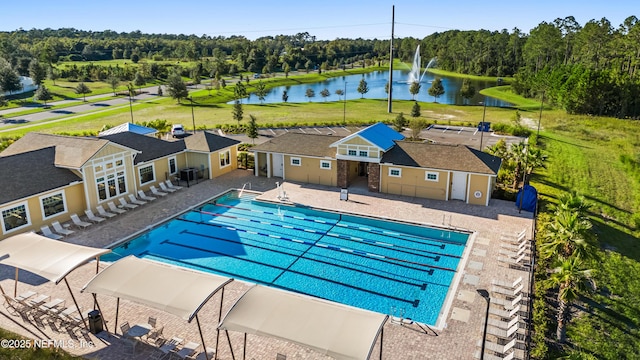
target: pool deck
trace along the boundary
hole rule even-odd
[[[491,279],[514,280],[522,275],[527,290],[528,272],[503,266],[498,261],[501,234],[514,234],[524,229],[531,230],[532,218],[531,213],[519,213],[512,202],[491,200],[489,207],[468,205],[458,201],[447,202],[383,194],[370,193],[357,185],[349,188],[349,201],[339,201],[340,190],[336,188],[285,182],[284,187],[290,202],[312,207],[474,231],[473,244],[465,250],[464,269],[458,273],[459,283],[454,291],[450,291],[449,304],[440,324],[443,329],[421,327],[416,324],[397,325],[389,322],[385,325],[382,359],[472,359],[479,350],[479,342],[482,337],[487,302],[475,291],[482,288],[491,291]],[[105,247],[156,224],[231,188],[240,188],[245,183],[251,183],[252,190],[265,192],[258,198],[269,201],[277,201],[278,191],[275,187],[276,178],[254,177],[250,171],[238,170],[227,175],[192,186],[84,230],[78,230],[65,241],[96,247]],[[49,324],[40,324],[10,315],[5,307],[0,308],[0,327],[16,332],[32,339],[66,340],[66,349],[71,353],[97,359],[147,359],[155,350],[147,345],[138,345],[134,356],[120,338],[120,329],[114,337],[116,299],[99,295],[98,300],[110,334],[103,332],[97,336],[80,332],[55,331]],[[155,316],[164,327],[164,337],[178,336],[188,341],[200,342],[197,326],[172,315],[123,300],[120,303],[118,327],[125,321],[132,325],[146,322],[149,316]],[[286,359],[331,359],[326,356],[305,348],[279,340],[248,335],[246,359],[275,359],[278,354],[286,355]],[[18,293],[31,290],[65,299],[67,305],[73,304],[65,285],[52,284],[30,273],[19,271]],[[97,271],[94,261],[77,269],[67,276],[72,290],[84,312],[93,307],[92,296],[79,291]],[[220,297],[217,293],[201,310],[199,317],[207,347],[215,348]],[[225,288],[222,310],[223,315],[250,285],[235,280]],[[7,293],[14,294],[14,269],[0,265],[0,284]],[[226,335],[220,333],[217,359],[232,359]],[[243,334],[229,333],[236,359],[242,359]],[[380,341],[378,340],[369,359],[380,359]],[[93,342],[93,346],[79,343],[81,339]],[[515,354],[521,358],[523,353],[519,349]],[[100,268],[106,268],[107,263],[100,263]],[[496,343],[496,337],[487,337]]]

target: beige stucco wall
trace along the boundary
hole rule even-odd
[[[222,150],[211,153],[211,162],[212,178],[218,177],[234,170],[238,168],[237,155],[238,157],[237,145]],[[220,162],[220,153],[228,150],[230,151],[230,165],[223,167],[221,167]]]
[[[26,202],[26,207],[31,225],[23,227],[4,233],[2,225],[0,228],[0,240],[19,233],[29,231],[34,231],[39,232],[42,225],[50,225],[53,221],[57,221],[63,223],[69,220],[71,214],[75,213],[84,215],[85,204],[84,197],[84,192],[82,183],[78,183],[73,185],[64,187],[43,193],[38,194],[26,199],[22,199],[1,205],[2,209],[12,208]],[[65,203],[65,211],[51,216],[46,219],[43,218],[43,212],[41,204],[41,198],[50,196],[61,192],[64,193]]]
[[[186,156],[186,161],[187,165],[186,167],[194,168],[198,168],[198,175],[208,179],[209,165],[209,153],[202,153],[188,152]],[[203,166],[206,173],[202,174],[200,171]]]
[[[469,179],[468,185],[469,189],[468,201],[470,204],[481,205],[485,205],[487,200],[487,196],[491,196],[487,193],[487,189],[489,184],[491,180],[491,177],[486,175],[470,174]],[[481,196],[476,198],[475,194],[476,192],[480,192]]]
[[[373,144],[372,144],[361,137],[360,136],[356,136],[343,142],[341,144],[363,145],[369,146],[373,146]]]
[[[126,176],[126,184],[128,193],[135,193],[139,183],[137,175],[133,163],[133,156],[134,152],[126,150],[121,147],[113,145],[107,145],[89,160],[82,169],[82,177],[84,181],[85,199],[85,208],[94,209],[99,204],[96,183],[96,177],[94,169],[94,163],[100,162],[105,158],[117,157],[122,156],[124,163],[124,169]],[[103,202],[104,203],[115,200],[115,197]]]
[[[440,200],[446,200],[447,182],[447,171],[430,170],[419,168],[414,168],[385,165],[381,165],[381,184],[380,191],[386,193],[426,198]],[[438,173],[438,181],[425,181],[426,171]],[[397,168],[401,169],[401,177],[395,177],[389,176],[389,168]]]
[[[301,159],[301,166],[297,166],[291,165],[291,156],[285,154],[284,159],[285,174],[286,180],[325,185],[332,186],[337,186],[337,162],[334,160],[297,156],[293,156]],[[331,162],[331,169],[324,169],[320,168],[320,161],[322,160]]]

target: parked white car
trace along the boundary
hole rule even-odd
[[[182,124],[176,124],[172,125],[171,133],[172,137],[176,138],[177,137],[182,137],[186,135],[186,133]]]

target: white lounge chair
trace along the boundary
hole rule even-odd
[[[84,211],[88,219],[89,220],[95,223],[99,223],[104,221],[106,220],[105,218],[94,215],[94,214],[91,209],[88,209]]]
[[[173,188],[171,189],[179,190],[183,188],[182,186],[175,185],[170,181],[172,180],[166,180],[165,183],[168,188]]]
[[[501,298],[491,297],[490,300],[491,303],[503,306],[506,310],[510,310],[513,309],[520,304],[523,298],[522,294],[519,294],[517,297],[511,300]]]
[[[73,234],[75,232],[72,230],[70,230],[63,227],[58,221],[54,221],[53,223],[52,221],[52,226],[55,232],[64,236]]]
[[[526,228],[521,231],[517,233],[514,234],[510,233],[505,234],[501,234],[501,239],[514,239],[523,238],[526,236],[527,230]]]
[[[172,193],[177,191],[177,190],[172,188],[168,188],[164,182],[161,182],[157,185],[159,185],[161,190],[165,192]]]
[[[511,339],[512,336],[517,332],[519,328],[519,324],[514,324],[511,328],[507,329],[502,329],[491,326],[487,326],[487,333],[488,333],[497,337],[505,339]]]
[[[44,236],[55,240],[59,240],[63,238],[63,236],[58,234],[53,233],[50,229],[48,225],[45,225],[41,227],[41,231]]]
[[[519,250],[523,248],[529,248],[531,244],[529,240],[525,238],[521,242],[516,244],[512,244],[511,242],[502,243],[499,245],[503,248],[513,250]]]
[[[91,223],[83,221],[79,218],[77,214],[71,214],[71,219],[74,224],[75,225],[79,228],[86,228],[92,225]]]
[[[128,203],[124,198],[120,198],[119,201],[122,207],[130,209],[134,209],[138,207],[138,205]]]
[[[114,213],[122,214],[126,212],[126,210],[122,208],[118,208],[113,202],[108,202],[107,205],[108,206],[110,211]]]
[[[512,282],[508,281],[496,280],[492,280],[491,284],[503,287],[510,288],[515,288],[520,284],[521,284],[523,280],[522,276],[521,276],[516,279],[516,280]]]
[[[496,319],[490,318],[486,321],[488,321],[488,325],[497,327],[501,329],[509,329],[515,325],[519,323],[520,319],[519,315],[516,315],[515,317],[508,321],[509,322]]]
[[[154,186],[152,185],[150,188],[151,191],[153,195],[160,196],[162,196],[163,197],[168,195],[168,193],[160,191]]]
[[[511,318],[515,315],[521,310],[521,307],[522,306],[518,305],[513,308],[514,309],[508,310],[496,309],[495,307],[491,307],[489,308],[489,312],[490,314],[498,316],[502,318]]]
[[[111,218],[116,216],[117,214],[109,212],[104,209],[102,205],[97,205],[96,208],[100,216]]]
[[[524,285],[520,284],[519,286],[514,289],[508,289],[498,286],[492,286],[492,292],[509,296],[517,296],[524,289]]]
[[[185,359],[192,356],[196,351],[196,350],[200,345],[199,343],[191,342],[186,343],[181,349],[173,353],[177,356],[182,359]]]
[[[485,348],[486,350],[490,350],[496,352],[500,354],[504,354],[511,349],[516,345],[517,341],[516,339],[512,339],[511,341],[504,345],[500,345],[493,342],[487,341],[485,341]]]
[[[158,199],[155,197],[146,195],[143,190],[139,190],[138,193],[138,197],[143,200],[146,201],[152,201]]]
[[[142,205],[146,204],[146,201],[143,201],[136,198],[133,194],[129,194],[128,196],[130,203],[138,205]]]
[[[504,263],[516,265],[526,265],[522,263],[525,257],[527,257],[527,255],[526,253],[522,253],[517,259],[512,258],[498,257],[497,260]]]
[[[504,356],[506,357],[501,357],[491,354],[489,354],[485,353],[484,358],[484,360],[513,360],[515,357],[515,351],[512,352],[508,354]]]
[[[516,251],[513,251],[505,249],[500,249],[499,253],[502,255],[509,256],[507,257],[513,258],[517,258],[524,254],[529,250],[528,247],[523,247]]]

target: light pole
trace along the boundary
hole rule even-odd
[[[482,151],[483,139],[484,127],[486,112],[486,95],[483,102],[483,115],[481,124],[480,129],[481,133],[480,146],[479,150]]]
[[[193,104],[193,98],[191,97],[187,98],[190,100],[191,105],[192,119],[193,129],[193,133],[194,135],[196,130],[195,123],[194,111]]]
[[[488,291],[484,289],[476,289],[477,293],[483,297],[486,300],[487,304],[486,309],[484,326],[482,342],[481,349],[480,360],[484,360],[485,345],[487,330],[488,321],[490,305],[490,295]]]
[[[541,123],[541,118],[543,109],[544,99],[545,92],[543,90],[542,95],[541,104],[540,106],[539,119],[537,131],[537,138],[539,135]]]
[[[131,83],[129,83],[127,87],[128,87],[129,98],[130,108],[131,119],[131,123],[134,123],[133,119],[132,104],[132,94],[136,95],[135,94],[135,89]]]
[[[346,91],[347,83],[345,80],[344,87],[344,96],[343,113],[343,124],[346,124],[346,95],[347,97]]]

